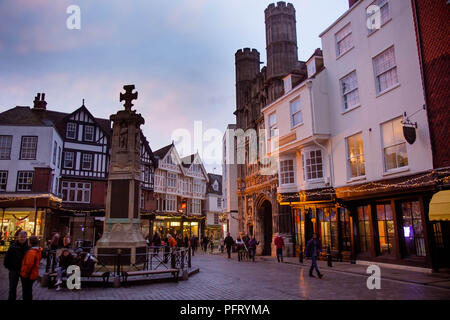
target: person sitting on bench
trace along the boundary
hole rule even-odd
[[[57,288],[56,289],[58,292],[61,288],[60,286],[62,283],[62,278],[65,273],[66,273],[67,269],[70,265],[76,265],[77,263],[75,256],[67,249],[64,249],[59,257],[58,261],[57,276],[57,280],[56,284]]]
[[[86,252],[81,252],[79,258],[79,265],[82,277],[89,277],[94,271],[95,265],[97,261],[92,255]]]

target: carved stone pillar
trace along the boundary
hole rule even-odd
[[[104,232],[102,238],[96,243],[95,252],[104,265],[111,265],[115,263],[114,257],[101,256],[103,254],[108,255],[120,253],[124,255],[122,264],[136,264],[144,261],[147,248],[145,240],[140,230],[139,206],[141,175],[140,142],[140,126],[145,123],[142,116],[131,110],[131,101],[137,98],[137,92],[131,93],[135,86],[123,86],[127,94],[121,94],[121,101],[125,100],[125,109],[110,117],[113,122],[113,129],[110,166],[108,180]]]

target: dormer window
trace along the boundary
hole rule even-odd
[[[77,125],[76,123],[68,122],[67,125],[66,138],[71,139],[76,139],[77,135],[76,136],[77,130]]]
[[[215,192],[219,191],[219,185],[217,180],[215,180],[212,186],[214,191],[217,191]]]
[[[173,156],[172,154],[169,154],[167,157],[165,162],[168,164],[174,165]]]

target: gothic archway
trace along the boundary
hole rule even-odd
[[[262,233],[261,237],[262,255],[271,256],[272,232],[273,234],[272,225],[272,205],[270,201],[266,200],[262,202],[262,203],[258,211],[259,215],[259,219],[261,223],[260,229]]]

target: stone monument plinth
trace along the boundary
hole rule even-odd
[[[120,94],[120,101],[125,101],[124,105],[125,109],[110,117],[113,122],[113,131],[111,145],[111,154],[107,190],[106,209],[103,235],[96,244],[95,253],[103,264],[111,266],[117,264],[117,258],[109,255],[121,254],[121,265],[139,264],[144,262],[147,248],[146,242],[140,231],[139,205],[141,174],[140,143],[140,126],[145,123],[143,117],[134,110],[131,110],[132,100],[137,99],[137,92],[132,93],[135,85],[125,85],[126,94]]]

